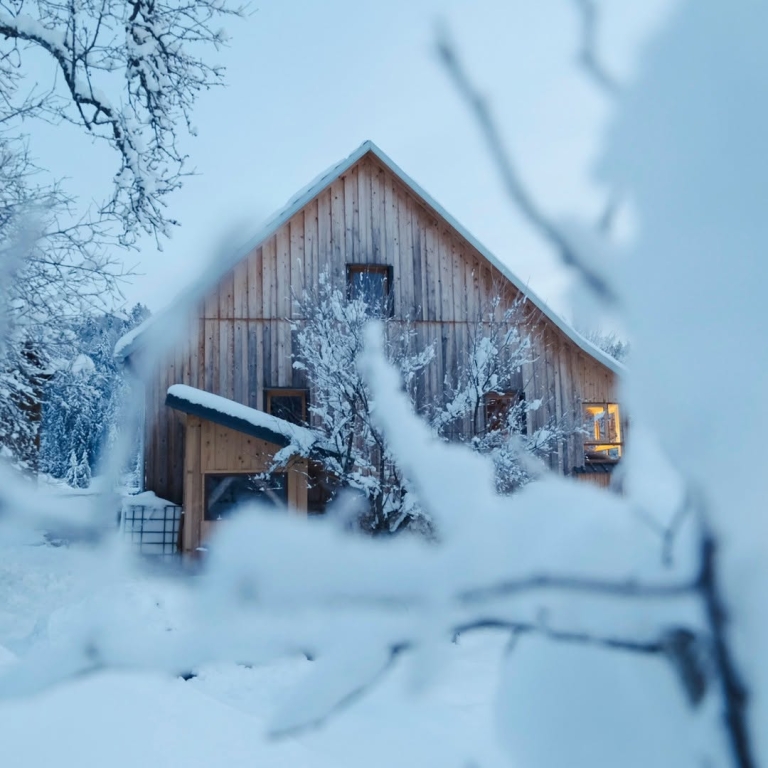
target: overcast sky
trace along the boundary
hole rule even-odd
[[[156,311],[199,272],[225,237],[235,232],[244,241],[259,228],[259,223],[326,168],[352,152],[363,141],[370,138],[553,307],[568,315],[567,278],[554,257],[510,208],[471,116],[466,112],[434,56],[435,27],[442,19],[449,27],[472,74],[489,98],[529,188],[552,215],[596,219],[608,195],[590,176],[612,105],[575,64],[579,41],[575,0],[390,0],[257,0],[247,21],[227,21],[232,46],[219,57],[228,68],[227,87],[203,95],[196,110],[197,138],[184,143],[199,174],[170,199],[169,213],[183,223],[160,254],[151,242],[127,258],[141,272],[125,290],[128,303],[143,301]],[[601,53],[609,68],[622,80],[631,77],[643,45],[674,0],[602,0]],[[76,193],[97,198],[105,194],[118,158],[87,143],[53,162],[61,165]],[[62,128],[40,135],[38,149],[44,159],[60,150]]]

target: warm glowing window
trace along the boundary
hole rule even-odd
[[[615,461],[621,457],[623,445],[619,406],[615,403],[590,403],[584,405],[584,410],[587,434],[585,441],[585,452],[587,460],[598,461]]]

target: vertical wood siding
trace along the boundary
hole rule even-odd
[[[440,397],[446,372],[464,360],[469,339],[469,323],[498,290],[511,302],[519,295],[516,289],[476,251],[369,154],[361,160],[258,246],[209,292],[190,331],[188,342],[180,346],[147,388],[146,487],[177,504],[183,501],[184,426],[180,417],[164,405],[165,392],[172,383],[189,384],[262,409],[264,388],[297,385],[291,359],[292,339],[290,320],[296,318],[295,297],[317,285],[320,273],[327,272],[334,286],[344,289],[348,262],[392,265],[395,315],[414,324],[419,345],[435,344],[436,358],[417,393],[421,399]],[[530,414],[530,429],[538,428],[554,418],[576,426],[581,424],[581,402],[616,401],[615,374],[585,353],[530,304],[526,306],[535,346],[535,360],[523,368],[522,381],[527,400],[542,399],[542,408]],[[566,472],[583,464],[584,454],[579,436],[570,439],[551,460],[554,467]]]
[[[185,554],[194,553],[197,547],[209,537],[214,526],[220,523],[204,520],[204,495],[205,475],[210,472],[257,473],[266,471],[270,466],[277,447],[269,443],[197,417],[186,415],[186,433],[184,487],[184,524],[182,528],[182,549]],[[294,460],[286,467],[288,502],[293,509],[305,512],[307,507],[307,467],[306,460]]]

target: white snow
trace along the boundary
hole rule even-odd
[[[709,704],[706,718],[689,706],[678,680],[670,673],[666,659],[653,657],[630,658],[626,653],[587,646],[565,645],[539,638],[522,638],[506,658],[502,675],[497,720],[500,736],[514,760],[512,764],[534,768],[590,768],[602,767],[641,768],[696,768],[709,764],[706,744],[711,741],[710,724],[720,714]]]
[[[207,408],[224,415],[243,420],[255,427],[264,429],[277,434],[287,439],[289,443],[302,453],[307,452],[316,443],[316,436],[311,430],[291,423],[267,413],[244,405],[223,397],[186,385],[177,384],[168,388],[168,394],[192,404]]]
[[[768,221],[765,210],[768,199],[768,106],[764,80],[768,59],[764,32],[768,25],[768,4],[751,0],[697,0],[685,3],[653,45],[636,83],[620,101],[618,116],[610,132],[600,171],[611,187],[629,190],[640,226],[619,274],[633,348],[632,375],[626,384],[634,421],[652,433],[721,539],[720,558],[728,601],[729,635],[738,652],[739,672],[749,689],[748,703],[755,764],[768,764],[768,614],[765,609],[768,580],[765,449],[768,426],[768,312],[766,308]]]
[[[506,499],[495,494],[490,462],[461,446],[439,443],[413,412],[396,371],[386,363],[381,335],[372,327],[359,370],[373,394],[374,414],[408,482],[438,522],[439,543],[346,535],[331,521],[276,514],[240,514],[215,530],[202,572],[190,580],[152,578],[129,569],[116,544],[82,551],[17,542],[0,552],[0,643],[13,653],[0,673],[0,695],[28,695],[0,702],[0,744],[9,765],[135,765],[387,766],[578,768],[725,766],[735,764],[726,751],[721,680],[713,680],[697,708],[687,702],[667,634],[672,627],[698,634],[711,630],[690,580],[697,572],[696,527],[705,519],[718,534],[718,571],[726,596],[727,632],[747,694],[749,729],[756,765],[768,763],[768,639],[764,447],[768,421],[765,306],[768,178],[768,110],[763,99],[768,6],[755,0],[689,0],[650,52],[646,70],[619,100],[619,118],[609,138],[604,173],[633,194],[641,226],[617,281],[632,329],[634,359],[626,380],[639,442],[629,453],[624,496],[563,479],[547,478]],[[265,426],[273,417],[189,387],[180,392],[200,404]],[[5,495],[20,526],[41,518],[40,501],[27,488]],[[662,557],[664,524],[679,512],[684,498],[697,505],[675,536],[671,562]],[[588,579],[627,589],[645,585],[632,599],[597,589],[572,589]],[[511,630],[451,638],[455,627],[495,622]],[[183,668],[200,670],[200,678],[184,683],[169,676]],[[647,654],[614,647],[629,642],[645,645]],[[280,742],[266,740],[269,731],[294,733]],[[662,599],[658,588],[684,585]]]
[[[123,359],[132,352],[136,342],[142,334],[152,326],[156,322],[157,316],[153,315],[148,318],[123,335],[116,343],[114,348],[113,355],[116,359]]]
[[[78,354],[72,362],[70,369],[73,374],[80,374],[84,376],[87,376],[91,374],[95,371],[95,365],[92,359],[87,354]]]
[[[173,502],[159,497],[152,491],[147,491],[139,493],[123,496],[123,506],[145,506],[154,509],[161,509],[166,506],[173,505]]]
[[[494,632],[452,643],[440,682],[420,696],[413,696],[408,663],[397,665],[388,679],[323,728],[294,737],[269,738],[276,711],[287,705],[297,684],[315,673],[317,664],[295,656],[251,667],[228,663],[209,664],[199,669],[199,677],[188,681],[162,673],[104,672],[88,675],[27,698],[0,700],[0,739],[3,765],[15,768],[35,768],[64,763],[82,768],[123,768],[179,766],[190,768],[224,765],[233,768],[352,768],[365,764],[369,768],[421,768],[434,762],[449,768],[464,768],[473,759],[486,768],[509,765],[494,743],[492,711],[501,649],[506,639]],[[116,581],[109,586],[92,569],[93,563],[82,550],[32,543],[2,546],[0,556],[0,671],[16,664],[16,654],[6,647],[12,645],[25,653],[31,645],[64,641],[93,610],[116,612],[131,606],[131,623],[139,623],[159,634],[175,632],[179,625],[178,606],[144,580]]]

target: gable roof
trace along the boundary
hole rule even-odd
[[[270,217],[250,240],[236,251],[218,270],[219,276],[225,274],[274,233],[336,180],[348,171],[365,156],[370,154],[401,182],[435,214],[447,223],[540,310],[543,315],[580,349],[616,374],[621,374],[627,370],[624,366],[577,332],[565,319],[555,312],[526,285],[521,282],[514,273],[454,218],[372,141],[367,140],[346,158],[328,169],[295,195],[285,206]],[[115,356],[124,360],[138,347],[143,334],[153,323],[153,317],[118,341],[115,348]]]

